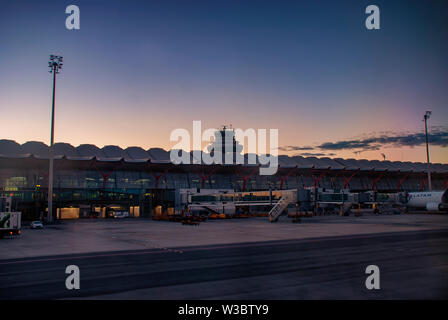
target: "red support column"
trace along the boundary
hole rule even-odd
[[[246,176],[241,176],[238,172],[237,175],[243,179],[242,190],[244,193],[246,186],[247,180],[248,180],[255,174],[258,169],[258,166],[257,168],[253,170],[250,174]]]
[[[164,173],[157,174],[153,172],[152,173],[153,177],[154,175],[155,180],[155,184],[154,188],[158,189],[158,185],[160,178],[161,178],[167,173],[169,169],[166,169],[162,172]]]
[[[40,175],[44,178],[43,185],[48,185],[49,172],[47,171],[45,171],[39,170],[38,173]],[[59,162],[55,160],[54,167],[54,172],[56,172],[59,166],[58,167]]]
[[[114,171],[111,171],[105,174],[101,172],[99,172],[102,176],[103,179],[102,184],[102,188],[104,192],[105,188],[105,187],[108,179],[113,172]]]
[[[411,171],[407,173],[404,177],[399,180],[397,188],[397,192],[399,192],[401,189],[402,184],[410,174],[411,172],[412,174],[412,169]]]
[[[104,193],[107,181],[111,174],[123,165],[123,163],[121,163],[115,166],[114,167],[111,171],[107,172],[104,172],[98,169],[96,162],[93,162],[93,166],[98,173],[102,176],[102,189],[103,193]],[[103,197],[105,195],[102,195],[102,199]]]
[[[211,170],[208,174],[204,174],[201,172],[198,173],[201,178],[201,189],[203,189],[205,184],[205,182],[217,169],[217,167],[215,167],[215,168]]]
[[[384,171],[377,177],[372,181],[371,190],[374,191],[376,187],[376,183],[381,179],[387,170],[385,171]]]
[[[347,178],[344,176],[343,175],[344,181],[344,189],[346,189],[349,184],[350,180],[360,171],[360,168],[358,168],[359,169],[354,172],[354,174],[353,172],[349,178]]]
[[[321,172],[319,176],[317,178],[314,174],[312,175],[314,179],[314,188],[317,188],[318,186],[319,181],[328,173],[326,171],[322,171],[324,172]]]
[[[284,189],[283,188],[283,185],[286,180],[294,171],[297,167],[296,165],[293,169],[292,167],[285,176],[281,176],[279,177],[280,181],[280,190]]]
[[[422,178],[422,181],[421,192],[423,192],[425,188],[427,180],[425,179],[427,178]]]

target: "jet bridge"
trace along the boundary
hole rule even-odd
[[[208,215],[219,215],[226,218],[235,217],[241,217],[241,212],[257,211],[257,210],[265,212],[264,216],[267,216],[271,222],[276,222],[284,212],[294,206],[296,213],[307,213],[311,212],[315,215],[336,214],[341,215],[350,215],[353,207],[358,208],[357,214],[360,214],[361,205],[366,205],[374,210],[374,212],[387,212],[396,210],[393,206],[399,198],[401,194],[386,194],[374,192],[358,193],[353,193],[346,189],[339,190],[320,188],[298,188],[300,189],[280,190],[274,190],[243,192],[234,192],[233,190],[217,189],[182,189],[180,193],[182,201],[181,207],[187,212],[191,214]]]
[[[185,189],[180,191],[182,202],[181,206],[189,212],[202,215],[217,214],[223,214],[227,217],[238,216],[239,211],[246,211],[251,207],[262,209],[265,207],[269,217],[270,221],[276,221],[281,213],[291,204],[296,203],[297,199],[297,190],[254,191],[252,192],[235,192],[231,190],[195,189]]]

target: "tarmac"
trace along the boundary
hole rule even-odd
[[[290,218],[283,217],[276,223],[270,223],[267,218],[255,218],[205,221],[198,226],[146,219],[74,220],[46,226],[43,230],[34,230],[24,227],[21,237],[0,239],[0,299],[221,299],[239,300],[252,299],[448,299],[448,216],[440,214],[375,215],[367,213],[360,217],[321,216],[302,218],[302,223],[292,223]],[[77,265],[80,271],[80,290],[66,290],[66,267],[70,265]],[[368,290],[366,286],[366,267],[375,264],[380,270],[380,289]]]
[[[180,223],[139,218],[88,220],[66,220],[58,224],[45,226],[44,230],[32,230],[27,227],[22,228],[22,236],[15,238],[5,238],[0,240],[0,260],[5,259],[98,252],[151,249],[242,243],[301,239],[411,231],[448,229],[448,215],[423,213],[419,214],[384,215],[374,215],[370,213],[366,213],[359,217],[351,216],[318,216],[302,218],[302,223],[292,223],[290,218],[283,216],[275,223],[271,223],[265,217],[237,219],[211,220],[202,223],[198,226],[184,225]]]

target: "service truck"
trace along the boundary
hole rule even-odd
[[[17,235],[21,235],[21,212],[13,212],[11,209],[11,204],[12,200],[11,197],[1,197],[0,200],[0,239],[7,235],[10,236]]]

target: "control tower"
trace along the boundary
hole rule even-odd
[[[220,129],[215,132],[215,136],[214,140],[207,148],[211,155],[214,156],[216,151],[217,152],[222,154],[222,164],[234,164],[236,159],[236,154],[240,154],[243,150],[243,146],[235,139],[235,132],[233,128],[229,128],[224,124]],[[229,157],[229,154],[231,154],[232,163],[227,163],[229,162],[224,160]]]

